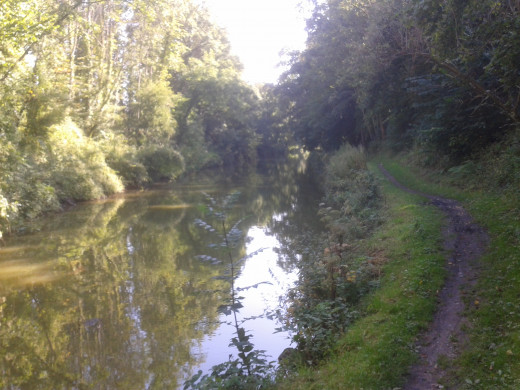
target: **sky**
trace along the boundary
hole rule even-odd
[[[216,23],[227,30],[233,54],[238,56],[244,66],[243,79],[251,84],[262,83],[275,83],[284,69],[277,66],[281,61],[279,54],[282,50],[304,50],[307,35],[305,31],[305,14],[299,5],[303,0],[204,0],[203,2],[209,9]]]

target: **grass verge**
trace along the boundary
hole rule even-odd
[[[386,389],[402,385],[408,367],[416,360],[415,343],[418,334],[426,328],[434,313],[437,299],[436,294],[443,284],[445,258],[441,247],[442,243],[441,234],[442,216],[434,207],[426,205],[423,198],[403,192],[389,184],[379,173],[373,163],[371,168],[381,180],[385,197],[385,222],[371,238],[361,243],[360,254],[371,254],[366,261],[384,258],[378,289],[364,298],[360,309],[363,314],[338,341],[336,348],[331,352],[327,361],[317,368],[303,368],[293,377],[276,386],[280,389]]]
[[[479,279],[474,292],[475,299],[466,311],[466,315],[471,325],[467,330],[470,341],[469,345],[457,361],[451,363],[452,369],[446,385],[463,389],[520,389],[520,189],[501,192],[496,188],[477,191],[463,191],[446,185],[451,179],[445,175],[422,171],[416,168],[405,167],[395,160],[385,159],[383,164],[398,180],[409,187],[433,194],[459,199],[480,225],[486,228],[490,237],[490,241],[488,249],[480,261]],[[471,188],[471,183],[458,182],[457,186]]]

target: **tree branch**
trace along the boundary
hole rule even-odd
[[[419,53],[420,56],[433,63],[445,71],[449,75],[466,85],[483,97],[492,101],[494,105],[501,109],[514,123],[519,123],[520,119],[516,111],[517,105],[512,105],[507,102],[505,102],[495,93],[491,90],[487,89],[476,80],[464,73],[451,63],[436,58],[430,53]]]
[[[4,82],[9,76],[15,68],[30,52],[39,41],[53,30],[53,28],[59,25],[67,18],[72,15],[73,11],[81,5],[83,1],[81,0],[76,0],[74,4],[62,15],[52,23],[51,27],[41,33],[37,38],[37,40],[29,44],[24,51],[21,56],[16,59],[9,67],[0,78],[0,82]]]

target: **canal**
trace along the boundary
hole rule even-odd
[[[235,331],[232,318],[221,309],[230,296],[231,282],[224,277],[229,267],[219,248],[223,238],[195,221],[212,224],[208,210],[230,194],[237,193],[236,202],[226,210],[229,226],[235,224],[242,237],[231,251],[234,259],[246,258],[236,269],[235,287],[242,298],[238,319],[251,335],[256,349],[265,350],[268,360],[276,361],[279,354],[290,345],[290,333],[276,331],[284,314],[284,296],[298,278],[298,253],[289,253],[290,244],[302,230],[317,228],[316,213],[321,194],[305,172],[305,162],[295,160],[261,167],[255,172],[239,175],[213,172],[149,190],[128,192],[109,199],[81,204],[68,211],[33,222],[25,233],[7,238],[0,248],[0,387],[8,389],[32,388],[37,389],[77,388],[114,389],[182,388],[184,381],[200,370],[207,374],[212,367],[237,354],[229,345]]]

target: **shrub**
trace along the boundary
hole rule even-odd
[[[45,154],[40,151],[31,149],[31,153],[26,153],[19,148],[19,140],[14,137],[0,138],[0,231],[7,232],[21,220],[27,218],[33,218],[45,212],[59,210],[59,204],[54,189],[48,182],[48,169],[40,167],[41,162],[46,161]]]
[[[151,181],[145,167],[138,159],[137,152],[135,148],[129,145],[123,137],[112,134],[106,134],[103,138],[98,141],[105,155],[106,162],[120,177],[126,188],[141,188],[146,186]]]
[[[379,188],[373,174],[367,169],[365,151],[360,147],[354,147],[348,144],[341,147],[330,159],[326,167],[326,177],[325,181],[326,193],[325,202],[330,208],[321,210],[331,230],[342,243],[344,239],[360,238],[367,234],[371,229],[379,223],[379,218],[376,211],[380,200]]]
[[[145,166],[140,162],[139,162],[134,154],[131,153],[123,155],[111,156],[107,157],[107,163],[120,177],[124,184],[125,188],[142,188],[149,184],[150,180]]]
[[[355,147],[349,144],[345,144],[331,157],[326,167],[327,179],[327,185],[333,185],[338,179],[341,183],[351,177],[354,172],[362,170],[366,171],[367,167],[366,162],[366,156],[363,147]]]
[[[294,240],[295,249],[301,254],[299,279],[296,286],[289,294],[290,304],[288,324],[295,334],[294,338],[303,361],[314,364],[324,357],[333,345],[338,335],[342,333],[357,316],[357,305],[360,298],[370,290],[375,283],[365,256],[361,254],[357,248],[359,240],[367,238],[382,219],[380,215],[381,199],[379,188],[375,178],[367,168],[365,153],[362,148],[345,145],[330,157],[324,168],[326,174],[324,184],[326,195],[319,211],[325,230],[324,234],[314,238],[304,234],[298,239]],[[315,156],[315,162],[322,160]]]
[[[68,118],[59,125],[52,126],[49,133],[49,142],[50,148],[48,160],[46,165],[50,172],[49,182],[55,188],[59,201],[68,199],[79,200],[97,199],[123,190],[123,183],[112,168],[107,165],[104,155],[98,143],[90,138],[84,137],[81,130]]]
[[[146,169],[150,178],[154,181],[168,181],[173,180],[184,172],[185,166],[183,156],[178,152],[170,147],[158,146],[155,145],[146,147],[140,150],[138,155],[140,161]]]

